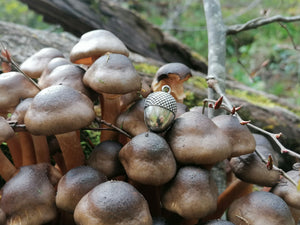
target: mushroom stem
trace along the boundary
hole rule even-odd
[[[56,153],[52,156],[54,160],[56,163],[56,165],[55,166],[59,169],[62,174],[68,173],[67,172],[67,171],[63,156],[61,152],[58,152]]]
[[[18,135],[15,134],[15,135],[6,141],[8,147],[13,161],[16,168],[18,168],[22,166],[22,151],[18,136]]]
[[[80,139],[76,131],[60,134],[55,135],[56,138],[59,144],[60,148],[62,152],[66,167],[67,172],[68,171],[73,168],[84,164],[85,157],[83,153],[83,150],[81,146]]]
[[[30,132],[25,131],[21,131],[23,132],[18,132],[18,134],[22,151],[22,166],[31,165],[36,163],[35,152],[33,143]]]
[[[48,143],[46,137],[47,136],[41,136],[31,135],[34,147],[36,159],[37,163],[41,163],[45,162],[46,163],[50,163],[50,156]]]
[[[117,117],[118,117],[121,111],[120,102],[120,95],[101,94],[103,95],[100,95],[101,111],[101,118],[108,123],[110,123],[114,125],[116,124]],[[102,129],[100,138],[101,142],[105,141],[106,140],[117,140],[119,135],[118,132],[105,130],[103,130]]]
[[[17,169],[16,168],[4,154],[1,149],[0,151],[0,176],[6,181],[7,181],[14,176],[14,175],[17,171]]]
[[[215,219],[219,219],[234,200],[238,198],[253,192],[253,184],[247,183],[242,181],[238,179],[235,179],[225,190],[225,191],[220,194],[218,198],[217,209],[215,213],[204,218],[203,221],[205,221]]]

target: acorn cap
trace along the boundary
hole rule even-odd
[[[145,109],[150,106],[158,106],[166,109],[170,111],[175,115],[177,111],[177,106],[176,101],[173,96],[166,92],[160,91],[158,92],[154,92],[148,95],[148,96],[145,101],[144,107]]]

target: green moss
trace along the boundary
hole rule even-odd
[[[205,78],[198,76],[194,76],[190,78],[187,82],[187,83],[191,84],[196,87],[200,89],[207,89],[208,87],[207,83]]]
[[[188,108],[191,108],[195,106],[199,106],[203,105],[202,99],[201,101],[198,97],[195,96],[193,92],[189,91],[187,91],[185,92],[186,98],[184,100],[184,104],[188,106]]]
[[[152,65],[151,65],[144,63],[133,63],[134,66],[137,71],[140,72],[152,75],[155,75],[157,71],[159,68],[159,67]]]

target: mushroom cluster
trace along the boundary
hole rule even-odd
[[[201,224],[251,224],[258,225],[267,219],[269,224],[293,224],[300,219],[298,193],[293,193],[294,188],[283,184],[289,182],[281,177],[281,171],[266,166],[260,156],[273,159],[272,164],[277,165],[276,155],[271,145],[264,145],[259,135],[251,133],[247,126],[241,124],[235,113],[210,118],[198,110],[190,110],[183,102],[185,96],[183,83],[192,76],[191,70],[181,62],[167,63],[158,69],[152,83],[147,86],[129,58],[129,51],[122,41],[111,32],[101,29],[84,33],[72,50],[68,59],[59,50],[52,48],[41,49],[22,63],[19,72],[4,71],[0,76],[0,141],[7,144],[11,158],[0,150],[0,175],[6,182],[0,190],[0,224],[38,225],[42,224],[113,225],[141,225],[164,224],[192,225]],[[228,178],[229,184],[226,190],[220,194],[211,169],[221,162],[226,162],[229,167]],[[100,141],[89,154],[83,151],[82,129],[101,130]],[[253,185],[272,187],[272,192],[253,192]],[[219,220],[221,215],[228,209],[228,221]],[[299,181],[299,173],[291,172],[291,176]],[[259,218],[255,214],[261,214]]]

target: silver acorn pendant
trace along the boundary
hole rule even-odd
[[[145,100],[144,111],[144,119],[145,123],[149,129],[150,131],[158,133],[164,132],[168,128],[175,118],[176,113],[177,109],[177,105],[176,101],[172,95],[170,94],[171,90],[169,86],[167,85],[166,85],[162,87],[162,91],[154,92],[150,94],[149,95]]]

